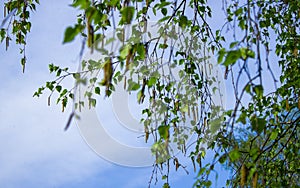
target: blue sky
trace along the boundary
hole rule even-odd
[[[28,35],[27,57],[28,61],[24,75],[22,72],[18,47],[12,43],[7,52],[4,45],[0,45],[0,102],[1,106],[0,111],[0,187],[7,188],[28,187],[33,188],[38,187],[51,188],[78,187],[119,187],[130,188],[147,187],[152,168],[132,168],[119,166],[102,159],[84,142],[74,122],[68,131],[64,132],[63,129],[69,114],[69,109],[65,113],[61,113],[60,105],[53,104],[48,108],[47,103],[47,94],[38,99],[31,97],[37,88],[53,78],[48,72],[48,64],[52,63],[64,66],[69,66],[73,70],[77,69],[78,55],[80,48],[80,41],[78,40],[70,44],[62,45],[63,35],[65,28],[76,21],[76,11],[67,5],[72,1],[41,1],[41,5],[37,7],[38,11],[32,14],[32,32]],[[172,187],[191,187],[194,181],[194,174],[190,168],[190,175],[186,175],[184,171],[172,172],[170,181]],[[219,178],[224,180],[224,171],[220,170]],[[0,10],[4,9],[1,1]],[[191,164],[188,160],[184,162]],[[157,187],[161,187],[160,183]]]

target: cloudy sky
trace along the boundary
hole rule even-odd
[[[0,46],[0,127],[0,187],[6,188],[31,187],[59,188],[70,187],[123,187],[127,188],[146,187],[151,174],[152,168],[131,168],[116,165],[101,158],[86,144],[74,122],[67,132],[62,131],[67,120],[69,111],[62,113],[59,105],[52,104],[49,108],[47,104],[47,94],[37,98],[32,97],[33,93],[47,81],[54,78],[48,73],[48,64],[52,63],[77,69],[78,55],[80,48],[80,41],[78,40],[70,44],[62,45],[63,35],[65,28],[76,21],[76,12],[67,4],[72,2],[54,0],[52,1],[41,1],[41,5],[37,7],[38,11],[33,14],[31,20],[33,24],[32,31],[28,36],[27,57],[28,61],[24,75],[21,70],[19,51],[16,45],[11,44],[9,49],[5,52],[5,44]],[[172,174],[170,179],[172,187],[191,187],[195,179],[195,174],[186,175],[183,170]],[[219,170],[221,180],[223,171]],[[3,10],[2,0],[0,10]]]

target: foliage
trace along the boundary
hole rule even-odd
[[[15,43],[20,45],[20,53],[22,56],[21,60],[21,64],[23,69],[23,73],[25,71],[26,57],[26,38],[31,29],[31,23],[29,20],[30,15],[30,11],[35,11],[36,9],[36,5],[39,4],[39,0],[28,0],[23,1],[18,0],[14,0],[4,3],[4,16],[5,18],[1,24],[0,31],[0,40],[2,43],[5,39],[6,51],[8,48],[13,35],[15,38]]]
[[[211,28],[211,20],[219,16],[206,0],[144,1],[140,0],[108,1],[74,0],[71,6],[80,11],[75,24],[66,29],[63,43],[71,42],[79,36],[91,51],[101,52],[105,58],[98,60],[82,60],[81,65],[82,71],[69,73],[68,69],[51,64],[49,66],[50,73],[56,74],[57,79],[47,82],[45,86],[38,89],[34,96],[40,96],[46,88],[50,90],[49,103],[53,92],[58,92],[57,103],[62,103],[63,110],[71,99],[74,105],[67,127],[74,115],[78,115],[77,110],[84,106],[84,102],[75,98],[74,94],[78,93],[80,85],[87,85],[89,89],[84,92],[90,106],[96,106],[96,95],[110,96],[114,90],[117,83],[123,82],[128,92],[137,92],[137,103],[143,103],[147,98],[149,106],[141,112],[146,116],[142,119],[145,129],[145,142],[151,135],[155,139],[151,150],[156,156],[153,173],[157,173],[158,168],[163,172],[164,187],[169,187],[169,177],[170,161],[174,164],[176,170],[185,168],[174,154],[171,143],[175,143],[179,150],[190,158],[194,167],[198,171],[194,187],[210,187],[212,183],[209,179],[216,164],[224,164],[233,174],[226,184],[231,187],[300,187],[299,165],[300,86],[300,59],[299,55],[300,43],[300,1],[286,0],[269,1],[265,0],[246,0],[242,1],[222,0],[225,22],[219,29]],[[13,35],[17,43],[23,46],[21,50],[23,68],[26,61],[25,49],[26,43],[26,34],[30,31],[31,25],[29,21],[30,12],[36,9],[37,0],[9,0],[5,5],[5,14],[8,21],[7,27],[1,26],[1,40],[8,47]],[[223,113],[222,106],[216,105],[210,96],[216,90],[210,89],[216,81],[216,77],[208,77],[205,71],[209,64],[210,55],[217,55],[218,63],[224,67],[224,78],[232,84],[235,105]],[[147,33],[147,24],[154,18],[159,18],[159,35],[146,42],[142,36]],[[118,53],[112,54],[103,47],[115,41],[121,42]],[[62,82],[67,77],[73,77],[76,81],[75,87],[70,89],[64,88]],[[133,37],[125,38],[125,24],[138,23],[133,29]],[[203,166],[201,162],[208,150],[215,153],[212,162]],[[170,76],[175,68],[179,68],[179,83]],[[117,38],[111,39],[106,38],[109,29],[113,29],[116,33]],[[189,135],[196,134],[197,139],[192,146],[188,145]],[[281,67],[281,77],[272,72],[274,67]],[[162,59],[169,59],[167,72],[162,71],[165,64]],[[177,47],[171,41],[183,41]],[[190,33],[190,38],[186,37],[181,33]],[[275,88],[269,90],[271,81]],[[105,93],[101,94],[101,88],[105,88]]]

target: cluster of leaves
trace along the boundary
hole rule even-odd
[[[58,77],[37,90],[33,96],[40,96],[46,88],[50,90],[49,103],[53,93],[58,92],[57,103],[61,102],[64,110],[70,98],[73,102],[73,110],[66,128],[70,125],[70,121],[85,104],[85,100],[79,97],[83,91],[89,107],[95,107],[98,94],[109,97],[114,91],[117,84],[124,82],[124,87],[128,92],[137,94],[137,103],[144,103],[147,98],[148,107],[142,111],[146,143],[151,135],[154,141],[152,151],[156,158],[150,183],[159,170],[165,183],[163,187],[169,187],[169,179],[170,161],[174,164],[176,170],[186,168],[175,155],[175,148],[191,158],[195,171],[198,171],[194,187],[210,187],[212,184],[210,176],[218,163],[225,166],[233,173],[226,185],[233,187],[299,187],[299,165],[300,85],[300,59],[299,55],[300,43],[300,1],[280,0],[272,2],[265,0],[246,0],[242,1],[224,0],[223,5],[226,21],[220,30],[213,31],[208,21],[216,15],[205,0],[159,1],[141,0],[108,1],[74,0],[71,6],[81,11],[75,25],[67,28],[65,32],[64,43],[71,42],[79,35],[83,42],[81,57],[86,44],[92,52],[100,52],[103,58],[96,60],[89,59],[81,61],[81,70],[77,72],[70,72],[65,68],[50,64],[48,69]],[[25,37],[30,28],[29,13],[26,8],[34,10],[36,1],[14,1],[4,4],[6,9],[13,14],[12,32],[9,32],[10,25],[5,29],[1,29],[1,40],[10,41],[9,33],[15,34],[17,44],[27,44],[18,33]],[[210,71],[210,56],[217,52],[218,63],[224,66],[226,80],[231,81],[236,104],[223,115],[221,105],[216,105],[211,96],[218,92],[218,78],[207,76]],[[157,36],[152,36],[148,30],[149,20],[159,16]],[[62,81],[68,77],[72,77],[77,81],[72,89],[63,89]],[[202,163],[207,151],[216,152],[212,162],[204,165]],[[134,21],[139,23],[131,28],[131,37],[127,38],[125,26]],[[108,38],[108,27],[115,31],[116,37]],[[121,44],[116,51],[109,51],[107,47],[116,44]],[[281,76],[274,74],[272,68],[281,67]],[[189,146],[188,141],[194,133],[197,139]],[[266,92],[270,82],[274,82],[274,89]],[[231,39],[224,40],[230,34]],[[176,81],[174,74],[179,74]],[[189,33],[188,37],[183,33]],[[149,40],[145,40],[146,35]]]
[[[21,62],[23,72],[25,71],[26,57],[26,51],[25,53],[26,45],[26,38],[31,29],[31,23],[29,20],[30,16],[30,12],[35,11],[36,9],[36,5],[39,4],[39,0],[10,0],[4,3],[4,19],[1,24],[0,29],[0,40],[1,42],[5,41],[6,50],[8,49],[10,42],[14,37],[15,39],[15,43],[20,45],[20,54],[22,55]]]
[[[223,49],[219,50],[219,62],[228,66],[235,92],[236,106],[228,112],[227,122],[223,128],[225,133],[219,134],[220,145],[226,143],[226,147],[222,146],[225,153],[219,157],[219,162],[227,164],[234,173],[232,179],[227,184],[231,186],[276,187],[299,186],[299,146],[298,142],[299,138],[300,111],[299,84],[299,44],[300,14],[298,1],[281,1],[271,2],[261,1],[226,2],[226,11],[228,23],[224,25],[231,29],[235,41],[230,46],[230,50]],[[281,66],[280,87],[277,86],[279,75],[274,75],[272,67]],[[274,89],[268,93],[264,91],[272,78],[274,85]],[[270,62],[268,58],[276,57],[279,62]],[[245,100],[249,95],[250,99]],[[267,78],[268,73],[271,78]]]

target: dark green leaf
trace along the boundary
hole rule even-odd
[[[168,15],[167,14],[167,8],[162,8],[161,11],[164,16]]]
[[[186,16],[185,15],[181,15],[183,16],[180,16],[179,21],[179,25],[180,27],[185,28],[187,26],[188,22],[188,20]]]
[[[60,92],[62,88],[62,86],[58,85],[55,87],[58,92]]]
[[[71,27],[68,27],[65,31],[63,43],[67,43],[73,41],[75,38],[80,32],[80,30],[78,28],[74,27],[75,28]]]
[[[99,87],[95,87],[95,93],[99,95],[100,95],[100,88]]]

